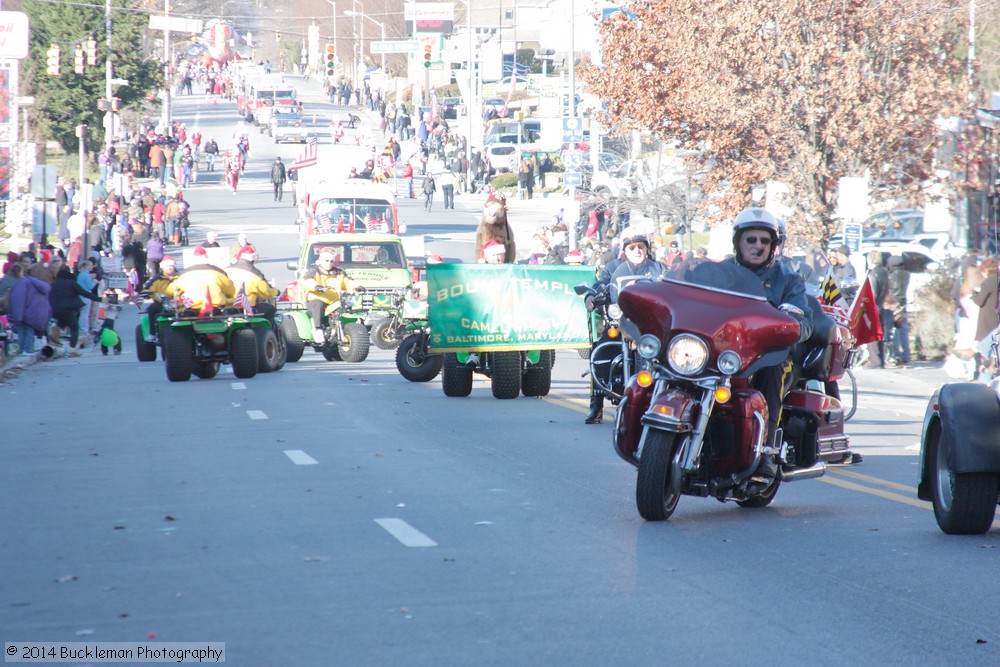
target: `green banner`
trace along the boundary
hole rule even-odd
[[[431,334],[430,346],[437,352],[522,350],[584,347],[589,345],[587,313],[583,298],[573,292],[573,285],[583,282],[593,284],[594,267],[565,265],[475,264],[431,264],[427,268],[429,319]]]

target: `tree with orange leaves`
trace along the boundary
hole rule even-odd
[[[601,25],[602,63],[584,67],[583,77],[608,103],[603,122],[622,130],[641,129],[694,151],[687,168],[700,176],[706,202],[718,205],[717,218],[728,218],[750,203],[751,189],[766,181],[781,181],[790,187],[791,229],[818,238],[828,238],[835,226],[836,188],[839,177],[870,175],[872,190],[888,198],[917,196],[921,182],[932,174],[932,159],[942,135],[935,121],[971,110],[963,37],[969,26],[963,10],[967,3],[950,0],[648,0],[633,3]]]

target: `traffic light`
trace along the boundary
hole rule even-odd
[[[121,102],[120,98],[114,97],[111,100],[111,111],[116,112],[120,110],[121,106]]]
[[[325,47],[325,51],[326,73],[328,77],[334,77],[336,74],[336,69],[335,46],[333,43],[327,43]]]
[[[74,51],[74,70],[76,74],[81,75],[85,73],[85,52],[82,44],[76,44]]]
[[[60,63],[61,57],[61,52],[58,45],[54,45],[47,50],[47,73],[51,76],[58,76],[61,72],[61,67]]]
[[[432,53],[433,47],[429,42],[425,41],[423,47],[423,56],[424,64],[423,62],[425,68],[430,68],[431,66]]]
[[[87,128],[87,124],[82,124],[76,126],[75,136],[81,139],[86,139]]]
[[[86,42],[85,48],[86,52],[86,64],[89,66],[97,66],[97,41],[91,36]]]

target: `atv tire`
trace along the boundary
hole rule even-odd
[[[280,354],[279,343],[276,335],[272,329],[265,327],[261,327],[253,329],[257,341],[258,363],[258,372],[263,373],[269,373],[277,370],[278,364],[278,358]]]
[[[539,397],[546,396],[549,392],[551,388],[551,379],[552,359],[554,355],[554,351],[550,350],[542,350],[540,353],[539,363],[531,366],[526,370],[523,376],[521,389],[524,396],[529,397]]]
[[[220,363],[212,361],[195,361],[193,368],[193,374],[200,379],[212,379],[217,375],[220,368]]]
[[[443,353],[442,386],[445,395],[449,397],[466,397],[471,394],[473,369],[459,363],[455,353]]]
[[[390,317],[379,320],[371,329],[370,337],[373,344],[378,348],[384,350],[390,350],[397,349],[400,345],[400,341],[396,334],[397,323],[394,317]]]
[[[441,371],[443,363],[443,354],[428,354],[421,350],[421,334],[413,334],[403,339],[396,351],[396,366],[402,376],[410,382],[427,382],[433,380]]]
[[[368,357],[370,346],[370,342],[367,328],[361,322],[355,322],[344,326],[344,338],[339,346],[340,354],[344,361],[350,363],[359,363],[364,361]]]
[[[520,394],[521,390],[522,361],[520,352],[493,352],[492,356],[491,381],[491,390],[495,398],[504,400],[517,398]]]
[[[234,376],[241,379],[254,377],[258,371],[258,359],[257,338],[252,328],[243,328],[232,332],[230,340],[230,357]]]
[[[136,351],[138,362],[151,362],[156,360],[157,354],[157,348],[155,344],[145,340],[142,331],[142,324],[136,325]]]
[[[292,363],[299,361],[305,349],[305,344],[299,333],[294,319],[290,317],[284,317],[281,322],[280,327],[285,337],[286,346],[287,352],[286,357],[286,361]]]
[[[162,332],[166,335],[163,344],[165,367],[168,380],[172,382],[184,382],[189,380],[193,370],[194,363],[193,354],[193,343],[191,337],[186,334],[171,330]]]

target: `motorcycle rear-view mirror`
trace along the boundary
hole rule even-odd
[[[581,282],[574,286],[574,292],[578,295],[584,295],[588,293],[591,288],[589,284],[585,282]]]

